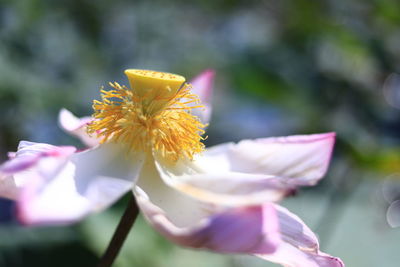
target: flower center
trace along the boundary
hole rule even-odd
[[[101,101],[94,100],[93,105],[94,112],[93,116],[95,120],[88,125],[88,134],[96,133],[101,139],[101,143],[108,142],[120,142],[126,144],[129,151],[140,151],[158,153],[167,160],[176,161],[180,158],[186,157],[192,159],[195,154],[204,150],[202,134],[206,125],[202,124],[199,119],[191,114],[191,109],[202,107],[197,96],[191,93],[191,85],[185,83],[185,78],[178,75],[167,73],[144,70],[137,70],[129,69],[124,72],[128,77],[131,89],[116,83],[110,83],[112,90],[101,90]]]

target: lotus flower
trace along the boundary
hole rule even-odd
[[[336,134],[331,133],[245,140],[235,143],[226,143],[205,149],[202,136],[210,118],[212,89],[214,74],[212,70],[204,71],[190,83],[185,83],[185,78],[174,74],[131,69],[125,71],[131,88],[110,82],[111,90],[101,90],[101,101],[94,100],[94,115],[90,118],[79,119],[65,109],[60,112],[60,123],[63,129],[81,139],[89,147],[82,152],[71,146],[59,146],[21,141],[17,153],[11,153],[9,160],[0,166],[0,196],[14,200],[17,204],[17,216],[22,223],[28,225],[73,223],[94,212],[102,211],[128,192],[133,192],[139,207],[146,220],[159,232],[173,242],[186,247],[206,249],[218,252],[250,254],[286,266],[311,266],[339,267],[344,266],[341,260],[320,252],[317,238],[301,219],[276,203],[299,186],[310,186],[316,184],[324,175],[328,167]]]

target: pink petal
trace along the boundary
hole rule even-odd
[[[147,162],[144,167],[134,192],[139,206],[143,214],[152,226],[168,239],[180,245],[195,248],[207,249],[219,252],[230,253],[272,253],[280,242],[278,231],[277,219],[274,207],[270,204],[256,206],[227,209],[221,206],[214,206],[196,200],[182,194],[164,184],[157,174],[153,163]]]
[[[66,132],[70,134],[79,138],[83,143],[89,147],[93,147],[99,144],[99,140],[93,136],[89,136],[86,131],[87,125],[89,123],[94,119],[89,117],[78,118],[69,111],[63,108],[59,113],[59,124],[62,129]]]
[[[215,71],[211,69],[207,69],[192,79],[189,83],[192,84],[193,88],[193,92],[199,96],[201,101],[204,102],[210,102],[211,100],[213,88],[213,84],[215,76]]]
[[[268,255],[264,254],[258,256],[266,260],[281,264],[290,267],[344,267],[343,262],[338,258],[333,257],[320,251],[318,241],[316,236],[300,218],[281,206],[275,205],[275,208],[278,214],[280,231],[283,242],[279,245],[277,250],[273,253]]]
[[[225,144],[210,148],[205,152],[205,156],[220,170],[231,171],[255,174],[266,174],[280,177],[279,180],[293,185],[315,185],[326,173],[331,157],[335,140],[335,133],[327,133],[323,134],[303,135],[272,138],[264,138],[252,140],[244,140],[236,144]]]
[[[209,122],[211,116],[212,108],[211,103],[212,99],[213,85],[215,74],[215,70],[209,69],[204,71],[189,82],[193,87],[192,91],[199,96],[200,99],[204,108],[193,109],[193,114],[199,117],[202,122],[206,124]]]
[[[134,155],[128,155],[117,145],[110,144],[100,146],[94,149],[73,154],[62,161],[51,158],[41,159],[35,168],[26,173],[19,173],[27,182],[21,191],[17,204],[19,218],[22,223],[30,225],[34,224],[67,223],[79,220],[90,213],[102,210],[106,208],[131,189],[137,177],[143,163],[143,154]]]
[[[18,196],[20,190],[26,183],[29,179],[28,175],[20,175],[23,174],[31,173],[31,169],[35,168],[39,161],[46,158],[53,158],[57,161],[62,161],[66,157],[73,154],[76,150],[74,147],[58,147],[47,144],[21,141],[17,150],[9,160],[0,165],[0,197],[8,198],[15,200]]]
[[[277,201],[282,199],[288,192],[287,187],[282,185],[274,176],[226,171],[221,172],[213,168],[213,164],[205,160],[201,156],[194,161],[181,160],[173,164],[165,163],[159,157],[155,164],[159,175],[166,184],[183,193],[201,201],[220,205],[235,206],[243,206],[263,204],[267,201]]]
[[[19,144],[18,149],[9,160],[0,165],[0,173],[7,174],[11,174],[19,172],[27,169],[33,166],[41,159],[46,157],[50,157],[67,156],[73,154],[76,150],[76,148],[71,146],[55,146],[47,144],[24,141],[21,141]]]

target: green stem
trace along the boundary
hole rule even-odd
[[[139,209],[137,205],[136,201],[133,195],[132,195],[129,200],[127,207],[124,213],[121,218],[121,219],[107,248],[100,260],[98,267],[110,267],[114,262],[121,248],[137,217],[139,213]]]

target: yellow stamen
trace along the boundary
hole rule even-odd
[[[191,85],[185,83],[185,78],[179,75],[145,70],[125,70],[132,89],[122,86],[117,83],[109,83],[113,90],[101,90],[101,101],[94,100],[93,105],[95,119],[88,127],[88,131],[91,135],[95,133],[101,138],[101,142],[120,142],[126,144],[129,151],[156,152],[168,160],[174,161],[184,157],[193,159],[194,154],[204,151],[204,146],[201,141],[205,140],[200,136],[204,133],[204,125],[196,117],[191,114],[191,109],[201,107],[198,97],[191,93]]]

